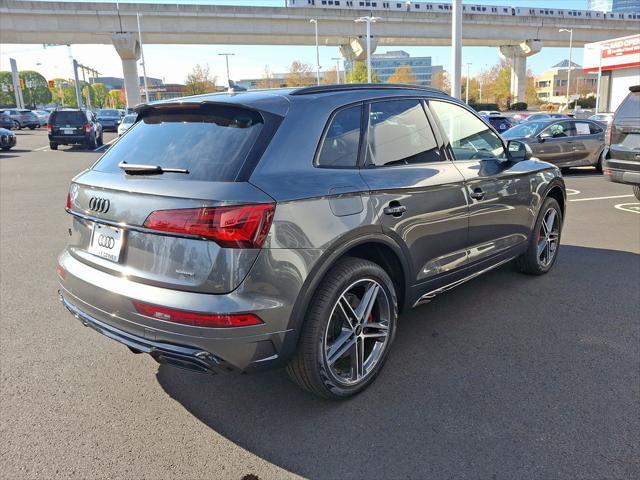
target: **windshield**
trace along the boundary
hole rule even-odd
[[[154,109],[144,115],[132,129],[107,151],[94,167],[97,171],[113,173],[121,171],[117,164],[121,162],[155,165],[167,168],[177,168],[189,170],[189,174],[180,176],[179,180],[219,181],[228,182],[235,181],[251,149],[262,131],[263,119],[259,113],[236,106],[208,105],[197,108],[188,107],[165,109]],[[162,176],[177,179],[173,174],[169,173]]]
[[[618,110],[616,116],[618,119],[625,118],[636,118],[640,117],[640,92],[631,92],[621,105]]]
[[[119,117],[120,115],[118,111],[117,110],[109,109],[102,109],[98,111],[98,117]]]
[[[126,115],[123,120],[122,123],[125,124],[130,124],[134,123],[137,117],[137,115]]]
[[[542,122],[530,121],[514,126],[502,135],[506,138],[529,138],[535,135],[539,130],[545,126],[549,122]]]

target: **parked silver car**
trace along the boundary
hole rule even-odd
[[[9,115],[13,122],[14,128],[19,130],[23,128],[28,128],[32,130],[40,126],[40,122],[37,116],[31,110],[23,109],[17,109],[7,109],[3,111]]]
[[[576,120],[568,119],[551,119],[526,122],[518,125],[503,133],[504,138],[508,140],[517,140],[528,144],[533,152],[533,156],[563,168],[582,166],[595,166],[598,171],[602,172],[602,162],[605,143],[605,126],[601,123],[589,120]]]
[[[137,123],[93,165],[72,180],[65,207],[71,218],[67,245],[57,261],[62,303],[84,324],[140,353],[146,352],[160,362],[207,373],[235,371],[250,372],[285,365],[290,376],[300,387],[325,398],[343,399],[361,392],[376,378],[389,355],[398,325],[398,312],[429,301],[434,296],[513,259],[524,273],[540,275],[550,271],[558,255],[565,208],[565,187],[558,167],[532,158],[524,143],[504,140],[466,105],[433,88],[367,84],[328,86],[198,96],[139,106]],[[92,348],[75,342],[74,348]]]

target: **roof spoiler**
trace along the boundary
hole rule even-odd
[[[640,92],[640,85],[630,86],[629,89],[630,91],[635,93],[636,92]]]

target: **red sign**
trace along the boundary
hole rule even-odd
[[[640,53],[640,35],[627,38],[616,40],[609,42],[604,42],[601,44],[602,52],[602,59],[608,58],[624,56]]]

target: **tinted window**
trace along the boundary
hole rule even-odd
[[[51,114],[49,122],[52,124],[57,125],[85,123],[86,122],[86,118],[83,112],[79,111],[56,111]]]
[[[420,101],[415,99],[408,100],[398,100],[372,103],[369,107],[368,124],[368,161],[376,166],[391,165],[403,165],[428,162],[441,160],[437,143]]]
[[[576,135],[572,122],[559,122],[551,125],[541,133],[542,136],[546,136],[554,138],[564,138],[574,136]]]
[[[519,138],[528,138],[533,136],[547,123],[545,122],[529,121],[531,122],[525,122],[510,129],[503,134],[503,137],[508,139]]]
[[[490,124],[500,132],[505,131],[511,127],[511,123],[507,118],[503,117],[494,116],[490,116],[486,118]]]
[[[503,158],[505,153],[502,141],[483,121],[462,107],[448,102],[430,101],[429,106],[435,114],[448,138],[456,159],[460,160],[489,158],[487,159]]]
[[[114,109],[102,109],[98,111],[98,116],[101,117],[119,117],[120,115],[119,111]]]
[[[616,119],[631,118],[640,118],[640,92],[630,92],[629,94],[620,106],[616,114]]]
[[[327,130],[318,158],[318,165],[328,167],[355,167],[357,164],[361,127],[361,106],[357,105],[342,110],[335,114]]]
[[[595,124],[591,123],[589,124],[590,132],[591,134],[595,134],[600,133],[603,131],[603,128]]]
[[[263,128],[263,120],[261,114],[240,107],[212,105],[196,108],[155,109],[143,116],[133,129],[124,136],[103,156],[93,169],[104,172],[121,172],[117,165],[122,161],[130,163],[159,165],[165,167],[181,168],[189,171],[188,175],[166,174],[162,176],[180,180],[221,181],[234,181]]]

